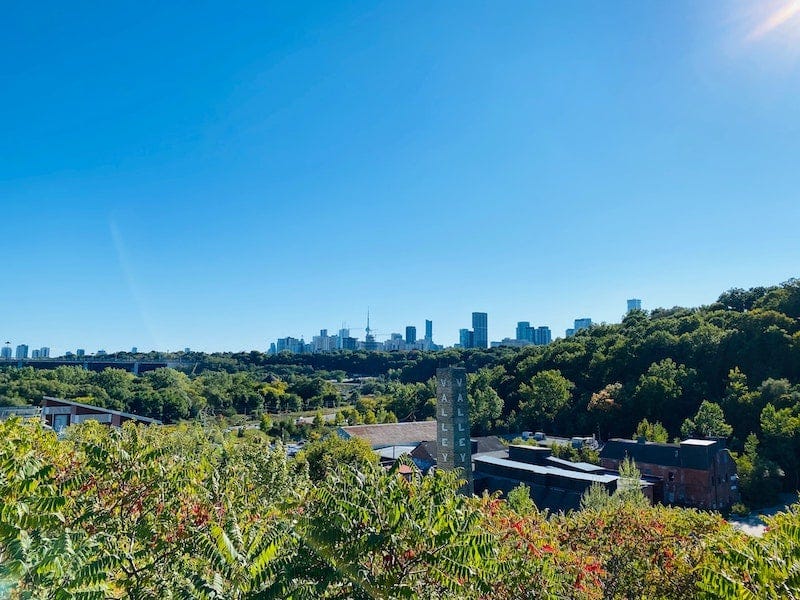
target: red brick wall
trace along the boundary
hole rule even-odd
[[[635,463],[642,475],[658,477],[663,480],[663,497],[654,499],[667,504],[676,504],[711,509],[726,509],[739,500],[738,490],[730,489],[738,483],[733,477],[736,473],[735,463],[727,450],[722,450],[716,453],[714,461],[709,471],[644,463]],[[617,470],[621,461],[613,459],[603,458],[600,462],[604,468]]]

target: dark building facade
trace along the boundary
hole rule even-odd
[[[159,420],[128,413],[62,399],[45,396],[42,403],[41,415],[44,422],[58,432],[71,425],[93,420],[110,426],[117,427],[128,421],[132,421],[147,424],[162,424]]]
[[[721,440],[688,439],[678,444],[666,444],[620,439],[612,439],[607,442],[600,453],[602,467],[609,469],[618,469],[620,463],[627,457],[633,460],[643,476],[659,478],[661,485],[657,486],[654,501],[698,508],[725,510],[740,499],[735,461]]]

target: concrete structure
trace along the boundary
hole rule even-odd
[[[17,359],[24,359],[28,357],[28,352],[29,348],[28,345],[21,344],[16,347],[16,355],[15,355]]]
[[[432,343],[432,331],[433,327],[432,320],[425,320],[425,339],[431,341]]]
[[[493,341],[489,344],[491,348],[504,347],[523,347],[533,345],[531,341],[507,338],[503,338],[503,340],[499,341]]]
[[[357,339],[353,337],[345,337],[340,340],[342,350],[351,350],[353,351],[357,349]]]
[[[641,310],[641,299],[628,299],[627,302],[627,312],[630,312],[634,310]]]
[[[41,413],[41,408],[36,406],[0,406],[0,421],[9,419],[14,417],[27,418],[39,418]]]
[[[591,318],[579,318],[574,320],[574,332],[576,333],[581,330],[590,328],[592,324]]]
[[[657,478],[660,483],[655,492],[654,501],[699,508],[724,510],[739,501],[738,480],[735,462],[721,440],[686,439],[679,444],[667,444],[621,439],[612,439],[607,442],[600,453],[602,467],[609,469],[617,469],[626,456],[635,462],[642,475]]]
[[[474,348],[474,334],[472,330],[466,329],[459,329],[459,344],[461,348]]]
[[[416,326],[407,326],[405,329],[405,340],[406,344],[412,345],[416,343]]]
[[[533,340],[535,345],[546,345],[552,342],[552,334],[550,328],[547,326],[540,326],[536,328],[534,334],[534,338]]]
[[[327,329],[322,329],[319,336],[313,336],[312,341],[312,352],[316,353],[321,352],[331,352],[337,348],[337,341],[336,336],[328,336],[328,332]]]
[[[551,343],[552,337],[550,328],[546,326],[532,327],[528,321],[521,321],[517,323],[515,339],[519,342],[528,342],[535,345],[545,345]]]
[[[79,358],[81,358],[85,356],[85,351],[83,348],[80,348],[76,349],[76,356]]]
[[[49,358],[50,356],[50,348],[48,347],[41,347],[39,351],[39,354],[40,358]]]
[[[489,348],[488,337],[488,314],[480,312],[472,312],[472,328],[474,337],[473,342],[475,348]]]
[[[303,340],[291,337],[278,338],[276,349],[278,353],[285,351],[293,353],[302,353],[305,345]]]
[[[159,420],[114,410],[57,398],[45,396],[43,400],[41,413],[43,420],[57,432],[71,425],[92,420],[115,427],[121,426],[124,422],[131,421],[147,424],[162,424]]]
[[[470,431],[468,412],[466,371],[462,368],[453,367],[436,369],[437,417],[437,468],[459,471],[466,481],[461,491],[468,495],[472,495],[472,465]]]
[[[344,349],[345,341],[344,343],[345,338],[350,338],[350,333],[349,328],[345,328],[344,326],[338,331],[337,348],[340,349]]]
[[[389,339],[383,345],[383,349],[386,351],[400,351],[406,349],[406,344],[401,333],[392,333]]]
[[[0,351],[0,356],[4,359],[11,359],[13,354],[12,350],[10,346],[4,346]]]

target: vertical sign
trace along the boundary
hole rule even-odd
[[[460,470],[460,476],[467,481],[461,492],[467,494],[472,494],[472,466],[470,432],[468,412],[466,371],[462,368],[444,368],[436,370],[437,405],[437,462],[438,468],[450,470]]]

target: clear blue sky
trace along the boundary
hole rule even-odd
[[[2,251],[1,341],[65,349],[265,349],[276,337],[306,335],[347,322],[360,337],[368,305],[375,331],[389,333],[433,318],[436,341],[451,344],[474,310],[488,311],[490,339],[513,336],[516,320],[548,325],[560,336],[576,316],[618,322],[628,297],[641,297],[645,308],[710,303],[728,287],[773,284],[800,274],[800,7],[797,2],[632,2],[248,2],[14,3],[5,7],[0,38],[0,224]]]

